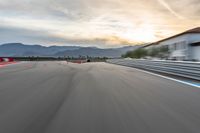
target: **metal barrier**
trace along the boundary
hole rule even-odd
[[[116,64],[126,66],[133,67],[141,69],[147,70],[164,73],[179,76],[189,78],[197,80],[200,80],[200,64],[199,62],[195,62],[177,61],[165,61],[155,60],[157,61],[151,60],[145,60],[127,59],[110,59],[112,60],[107,60],[108,63]]]

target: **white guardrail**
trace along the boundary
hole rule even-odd
[[[192,79],[199,80],[200,82],[200,62],[195,62],[177,61],[170,61],[152,60],[147,60],[129,59],[111,59],[106,61],[109,63],[116,64],[126,66],[133,67],[146,70],[150,70],[151,71],[164,73],[174,75]]]

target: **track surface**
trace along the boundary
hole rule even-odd
[[[68,64],[65,62],[33,62],[29,63],[23,63],[10,65],[0,69],[0,133],[200,133],[200,89],[192,87],[179,83],[144,73],[131,68],[103,63],[77,64]]]

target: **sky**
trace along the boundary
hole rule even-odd
[[[86,46],[109,47],[116,47],[126,45],[134,45],[158,41],[159,40],[176,34],[192,28],[199,27],[200,25],[200,4],[199,0],[0,0],[0,44],[4,43],[17,42],[28,44],[40,44],[48,46],[51,45],[73,45]]]

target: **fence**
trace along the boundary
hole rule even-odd
[[[176,61],[164,61],[142,60],[124,59],[110,59],[112,60],[107,60],[108,63],[116,64],[126,66],[133,67],[146,70],[150,70],[151,71],[164,73],[174,75],[197,80],[200,80],[200,63],[198,62],[194,62]]]

